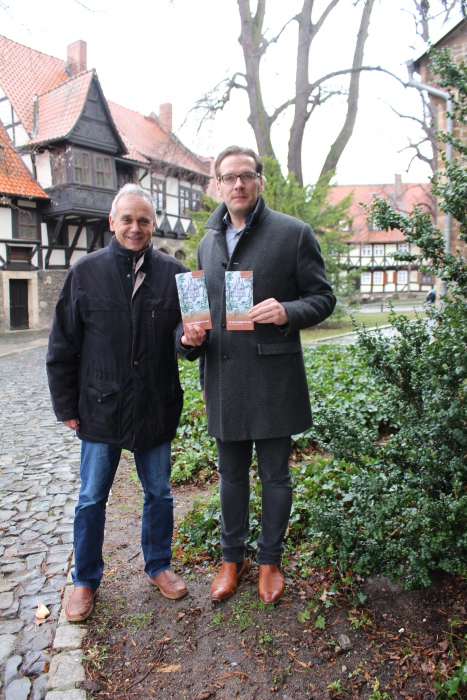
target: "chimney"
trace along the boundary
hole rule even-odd
[[[79,40],[67,46],[67,63],[66,70],[69,76],[71,77],[87,70],[87,41]]]
[[[404,196],[404,194],[401,176],[400,174],[395,174],[395,182],[394,197],[396,202],[398,202],[402,200]]]
[[[166,103],[159,106],[159,116],[158,118],[161,125],[166,132],[171,133],[172,131],[172,103]]]

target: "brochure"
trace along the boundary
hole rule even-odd
[[[254,324],[248,316],[248,312],[253,306],[253,271],[225,271],[226,301],[226,326],[227,330],[254,330]]]
[[[186,330],[188,326],[197,325],[205,329],[212,329],[212,324],[204,275],[204,272],[200,270],[191,272],[176,274],[176,281],[184,329]]]

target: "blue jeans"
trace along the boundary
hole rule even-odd
[[[105,526],[106,506],[121,454],[121,449],[105,444],[82,441],[80,474],[81,484],[78,502],[75,510],[74,531],[75,565],[73,580],[75,586],[84,586],[94,590],[99,587],[104,568],[102,553]],[[151,579],[170,568],[172,553],[171,546],[173,531],[173,501],[170,489],[171,455],[171,442],[166,442],[150,450],[134,453],[137,472],[144,494],[141,543],[145,564],[145,571]]]
[[[290,515],[292,502],[292,485],[289,467],[291,444],[291,437],[254,440],[258,459],[258,472],[262,487],[262,507],[261,530],[258,540],[258,564],[263,565],[280,565],[284,546],[284,539]],[[245,543],[249,532],[250,472],[252,460],[253,441],[222,442],[217,438],[218,462],[218,469],[220,477],[221,532],[222,559],[227,562],[242,562],[245,555]]]

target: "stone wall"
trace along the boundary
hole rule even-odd
[[[67,270],[47,270],[45,271],[38,271],[38,293],[39,315],[39,328],[42,329],[50,328],[53,318],[56,303],[67,274]]]

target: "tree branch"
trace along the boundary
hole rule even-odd
[[[269,40],[264,37],[262,42],[260,46],[260,55],[263,56],[269,46],[274,43],[277,43],[280,37],[284,31],[291,22],[296,20],[296,17],[293,17],[285,23],[277,35]]]
[[[295,103],[295,98],[291,98],[291,99],[287,101],[277,108],[275,110],[271,116],[269,117],[271,125],[272,124],[273,124],[284,110]]]
[[[330,13],[338,3],[341,0],[331,0],[331,1],[323,12],[321,16],[317,22],[313,26],[313,33],[315,34],[318,32]]]
[[[353,132],[357,116],[359,95],[359,84],[361,71],[358,69],[362,66],[365,43],[368,37],[370,20],[375,0],[365,0],[359,30],[355,47],[353,62],[350,81],[347,112],[344,124],[339,134],[331,147],[320,174],[320,179],[324,178],[331,172],[335,171],[338,162]]]

